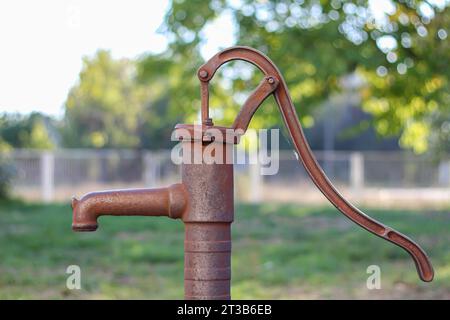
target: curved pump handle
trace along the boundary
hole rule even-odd
[[[289,94],[287,86],[279,70],[270,59],[260,52],[252,48],[238,46],[223,50],[214,56],[198,69],[198,76],[201,82],[202,119],[204,125],[209,126],[213,125],[212,120],[209,116],[209,96],[208,85],[218,68],[225,63],[234,60],[241,60],[246,61],[256,66],[264,73],[265,77],[243,106],[233,125],[233,129],[241,129],[245,132],[253,115],[262,102],[273,93],[280,109],[284,121],[299,157],[300,161],[315,184],[330,202],[349,219],[368,231],[406,250],[414,260],[419,277],[426,282],[432,281],[434,273],[431,263],[426,254],[420,246],[406,236],[366,215],[345,199],[339,193],[326,176],[313,155],[304,134],[295,109]]]

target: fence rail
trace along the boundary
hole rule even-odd
[[[46,201],[59,201],[68,200],[74,194],[79,195],[88,191],[117,188],[154,187],[166,185],[179,181],[179,167],[170,160],[170,150],[155,151],[65,149],[53,151],[18,150],[2,155],[2,159],[6,159],[13,174],[12,187],[14,194],[27,199]],[[402,152],[328,152],[316,151],[314,154],[326,173],[342,192],[353,200],[361,202],[412,204],[418,201],[425,204],[450,204],[450,157],[439,161]],[[263,200],[278,201],[321,202],[323,198],[309,180],[305,171],[298,163],[295,154],[289,151],[281,151],[278,158],[280,171],[275,175],[261,176],[259,164],[236,164],[236,200],[258,202]]]

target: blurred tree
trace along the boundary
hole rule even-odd
[[[6,113],[0,116],[0,200],[9,197],[9,188],[10,182],[14,174],[14,167],[7,155],[13,148],[52,149],[55,144],[50,136],[48,127],[52,125],[53,120],[37,112],[26,115],[12,114]]]
[[[0,158],[0,200],[8,198],[9,194],[10,181],[12,174],[8,162],[1,157]]]
[[[192,1],[174,0],[165,20],[164,30],[172,40],[169,51],[181,66],[172,67],[190,71],[180,83],[172,85],[172,92],[185,89],[192,76],[193,62],[197,65],[200,49],[205,40],[204,29],[224,13],[231,15],[237,28],[236,42],[241,45],[249,45],[269,54],[285,76],[294,102],[298,109],[302,123],[307,127],[314,123],[311,113],[312,109],[342,89],[342,79],[351,73],[361,80],[358,89],[361,94],[363,108],[373,115],[375,129],[383,136],[401,134],[400,145],[413,149],[418,153],[426,151],[430,145],[435,149],[450,150],[450,128],[449,117],[450,109],[449,68],[450,54],[448,36],[450,22],[449,1],[421,1],[417,0],[383,1],[381,5],[371,7],[376,1],[316,0],[271,0],[261,1],[239,0],[235,1],[227,0]],[[272,103],[265,106],[258,125],[273,126],[280,120]],[[236,72],[230,78],[234,80],[234,89],[246,91],[249,87],[240,73]],[[197,103],[198,95],[183,95],[183,105]],[[185,72],[180,70],[170,76],[185,76]],[[383,11],[374,13],[374,8]]]
[[[412,147],[415,151],[420,153],[426,151],[430,145],[433,151],[450,151],[450,71],[449,67],[450,57],[450,43],[447,34],[450,30],[450,8],[438,8],[433,1],[399,1],[392,12],[387,23],[381,30],[373,29],[376,34],[375,41],[391,41],[393,46],[381,49],[386,56],[386,61],[374,70],[366,68],[362,72],[369,83],[363,90],[364,108],[376,117],[375,129],[382,134],[394,134],[398,132],[402,132],[400,143],[406,147]]]
[[[4,155],[10,150],[11,146],[5,142],[1,136],[0,137],[0,200],[3,199],[7,198],[9,195],[9,188],[10,184],[11,172],[10,167],[7,160],[6,160]],[[3,125],[3,120],[4,119],[0,120],[0,124]],[[0,128],[2,127],[1,125]]]
[[[169,50],[163,54],[157,55],[147,55],[142,57],[138,63],[138,78],[142,84],[152,88],[154,93],[152,96],[154,103],[143,115],[146,120],[145,125],[148,127],[141,133],[151,136],[149,131],[151,128],[159,130],[157,136],[161,138],[161,141],[168,140],[175,124],[178,122],[186,122],[190,123],[200,121],[199,113],[200,109],[200,95],[198,79],[195,76],[197,69],[203,62],[198,51],[194,50],[184,50],[182,45],[175,51]],[[226,110],[230,110],[234,104],[231,88],[217,87],[212,87],[211,106],[219,104]],[[162,116],[164,120],[159,119],[158,116]],[[212,113],[214,116],[214,109]]]
[[[64,125],[62,129],[64,145],[70,147],[85,147],[104,148],[113,147],[124,148],[131,147],[151,149],[166,148],[170,145],[170,134],[174,125],[181,117],[181,113],[172,105],[168,104],[171,83],[183,77],[176,73],[185,69],[170,71],[174,64],[163,56],[148,56],[138,64],[134,61],[126,59],[114,60],[109,52],[101,50],[93,58],[84,58],[84,65],[80,75],[79,83],[71,89],[65,105],[65,112]],[[185,93],[181,90],[173,95],[182,102]],[[173,73],[177,75],[170,78]],[[190,98],[194,95],[189,93]]]
[[[151,101],[145,105],[145,110],[142,114],[142,119],[139,129],[139,135],[141,142],[142,148],[152,149],[163,148],[171,145],[170,136],[175,124],[182,121],[186,114],[183,110],[188,110],[187,114],[196,115],[193,106],[197,98],[197,92],[192,74],[188,75],[190,70],[195,66],[195,62],[183,64],[179,61],[177,56],[170,56],[166,53],[162,55],[148,55],[140,59],[138,65],[138,81],[140,85],[145,86],[151,90]]]
[[[0,151],[11,148],[22,148],[45,149],[52,149],[55,145],[50,136],[47,124],[51,125],[52,119],[37,112],[33,112],[29,115],[11,114],[3,114],[0,118]]]
[[[114,147],[134,147],[139,145],[139,140],[136,134],[139,118],[143,110],[144,103],[148,98],[148,93],[143,87],[136,84],[135,77],[135,68],[133,62],[125,59],[119,60],[114,60],[108,51],[98,51],[93,58],[84,58],[84,64],[79,76],[79,83],[72,88],[65,104],[65,114],[63,132],[64,145],[71,147],[93,147],[97,148]]]

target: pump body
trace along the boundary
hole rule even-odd
[[[184,286],[186,299],[230,299],[231,263],[231,224],[234,218],[233,183],[233,148],[247,129],[253,115],[264,100],[273,93],[301,163],[315,184],[329,201],[348,218],[368,231],[402,248],[410,254],[414,261],[420,278],[424,281],[432,281],[434,273],[432,266],[425,252],[413,241],[404,235],[366,215],[341,196],[326,176],[314,157],[304,135],[284,79],[272,61],[260,52],[248,47],[232,47],[218,53],[202,66],[198,72],[201,88],[201,101],[202,125],[179,124],[175,128],[175,134],[181,145],[181,161],[182,182],[166,188],[154,189],[120,190],[89,193],[79,200],[72,199],[74,231],[95,231],[97,227],[97,218],[102,215],[124,215],[167,216],[174,219],[181,219],[185,225],[185,255]],[[222,64],[234,60],[242,60],[252,63],[262,71],[265,77],[244,104],[231,128],[215,126],[209,115],[209,82]]]
[[[182,182],[186,187],[189,200],[187,209],[182,218],[185,226],[184,258],[185,262],[184,277],[185,299],[216,299],[225,300],[230,299],[231,263],[231,224],[234,218],[233,179],[233,164],[225,161],[217,161],[220,163],[209,163],[209,156],[204,156],[206,147],[216,152],[221,151],[223,155],[222,159],[233,152],[233,144],[213,141],[209,142],[187,140],[182,142],[183,154],[190,154],[190,150],[194,150],[194,156],[201,159],[200,163],[182,163],[181,168]]]

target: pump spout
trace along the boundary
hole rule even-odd
[[[116,190],[89,193],[85,195],[79,200],[75,198],[72,199],[73,218],[72,229],[75,231],[95,231],[98,227],[97,218],[102,215],[125,216],[167,216],[175,219],[181,217],[187,206],[187,198],[184,186],[183,184],[175,184],[167,188]]]

